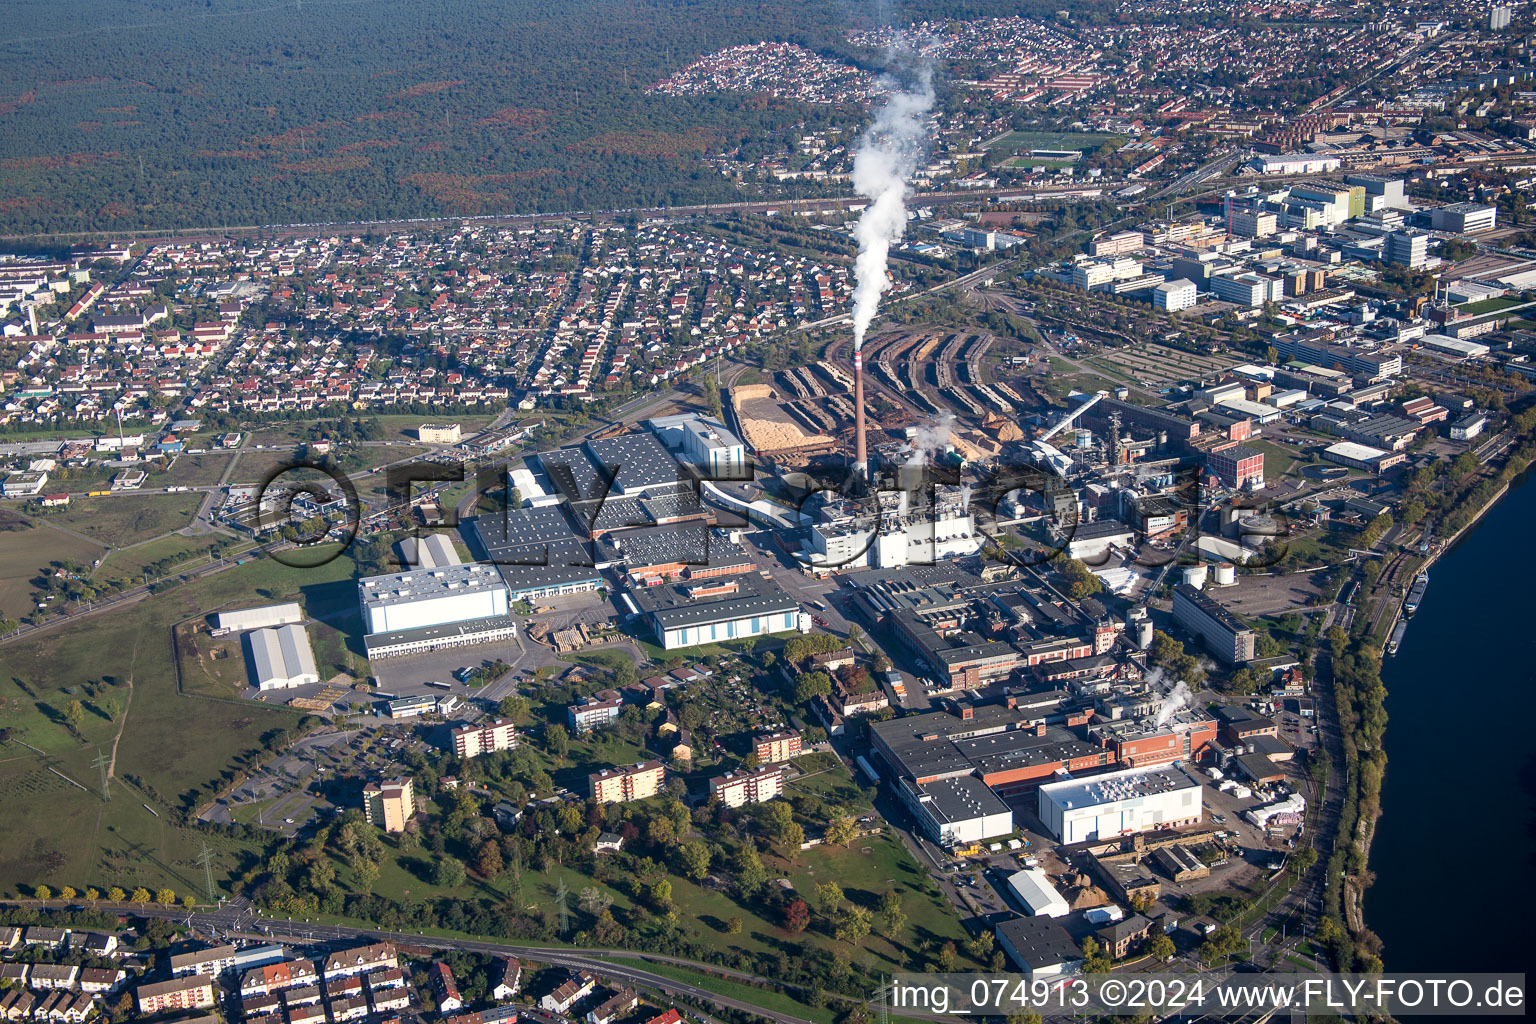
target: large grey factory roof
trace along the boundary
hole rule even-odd
[[[798,609],[798,602],[770,579],[748,572],[720,579],[642,587],[627,591],[642,613],[650,615],[661,630],[711,624],[733,619],[794,611]],[[737,585],[735,592],[697,597],[690,596],[690,588],[729,582]]]
[[[1009,811],[1009,807],[977,777],[969,775],[925,783],[914,787],[929,814],[939,823],[966,821],[977,817],[1003,814]]]
[[[701,566],[710,565],[743,564],[751,561],[742,548],[730,542],[725,535],[712,529],[703,521],[688,522],[626,531],[608,538],[608,543],[618,551],[630,568],[679,562]]]
[[[606,484],[609,474],[607,470],[601,471],[583,448],[565,448],[530,456],[526,461],[534,468],[541,470],[551,483],[571,502],[597,499],[612,489]]]
[[[1060,964],[1081,961],[1084,957],[1079,945],[1057,919],[1045,916],[1035,917],[1018,917],[1000,923],[997,927],[998,936],[1023,960],[1023,965],[1032,970],[1047,969]]]
[[[473,563],[430,569],[421,569],[400,573],[368,577],[359,581],[360,598],[364,606],[382,606],[487,590],[505,585],[494,567]]]
[[[637,432],[600,440],[588,441],[583,447],[614,474],[614,489],[621,494],[634,494],[645,489],[682,485],[686,479],[676,459],[651,432]]]
[[[576,531],[563,510],[557,504],[533,508],[511,508],[482,515],[474,519],[474,528],[481,543],[493,560],[499,560],[497,552],[553,544],[576,539]],[[525,556],[515,560],[522,561],[532,560]]]
[[[1027,730],[1013,730],[958,741],[955,746],[959,752],[985,774],[1057,762],[1067,758],[1089,757],[1105,749],[1081,740],[1069,731],[1058,726],[1048,726],[1043,736]]]
[[[916,778],[968,772],[972,764],[961,752],[954,741],[981,734],[1002,732],[1038,717],[1038,713],[1026,712],[1001,705],[980,705],[972,709],[972,718],[965,719],[947,710],[905,716],[869,726],[885,748],[901,762],[900,767]]]

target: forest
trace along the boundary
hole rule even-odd
[[[871,23],[876,6],[833,0],[760,0],[751,4],[695,0],[465,0],[439,6],[394,0],[303,0],[276,6],[261,0],[17,0],[0,31],[0,233],[33,235],[477,214],[627,208],[730,200],[737,188],[698,160],[702,154],[762,138],[798,123],[844,122],[862,112],[735,95],[677,98],[646,94],[649,85],[706,52],[759,39],[782,39],[872,67],[881,55],[848,51],[845,32]],[[905,11],[885,3],[879,13],[897,22],[920,17],[974,17],[1051,6],[1038,1],[940,0]]]

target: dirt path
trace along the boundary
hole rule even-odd
[[[134,693],[133,684],[133,669],[136,663],[140,640],[136,639],[128,673],[126,679],[128,691],[123,710],[120,716],[119,727],[113,739],[111,754],[107,770],[108,778],[115,777],[115,765],[119,743],[124,731]]]

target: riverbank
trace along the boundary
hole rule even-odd
[[[1365,616],[1352,623],[1352,635],[1330,631],[1334,685],[1334,710],[1343,742],[1342,757],[1345,774],[1345,808],[1332,852],[1327,863],[1324,915],[1334,915],[1339,928],[1329,928],[1339,968],[1379,969],[1382,940],[1370,925],[1369,894],[1377,877],[1371,867],[1371,853],[1380,829],[1388,758],[1386,749],[1387,691],[1382,650],[1393,623],[1401,612],[1401,597],[1390,588],[1375,600],[1398,601],[1383,635],[1376,635],[1373,627],[1381,616]],[[1430,568],[1460,549],[1512,490],[1528,478],[1529,448],[1524,444],[1511,452],[1503,467],[1466,491],[1464,499],[1475,495],[1482,500],[1461,527],[1420,560],[1406,559],[1407,578]],[[1497,488],[1485,497],[1477,492],[1493,482]],[[1461,646],[1452,640],[1452,651]],[[1436,749],[1435,743],[1420,749]]]

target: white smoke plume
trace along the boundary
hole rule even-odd
[[[912,452],[905,464],[909,467],[920,467],[925,466],[930,455],[942,450],[950,441],[954,416],[947,408],[932,420],[917,427],[911,440]]]
[[[891,78],[881,80],[888,92],[875,120],[857,143],[851,179],[856,191],[870,200],[854,229],[859,251],[854,268],[855,278],[852,317],[855,352],[860,350],[882,294],[890,287],[887,265],[890,246],[903,237],[907,221],[906,198],[910,180],[923,150],[925,116],[934,103],[931,67],[920,66],[915,84],[903,89]]]
[[[1165,726],[1179,711],[1191,703],[1193,694],[1189,687],[1183,680],[1179,680],[1161,698],[1157,711],[1156,722],[1159,727]]]

